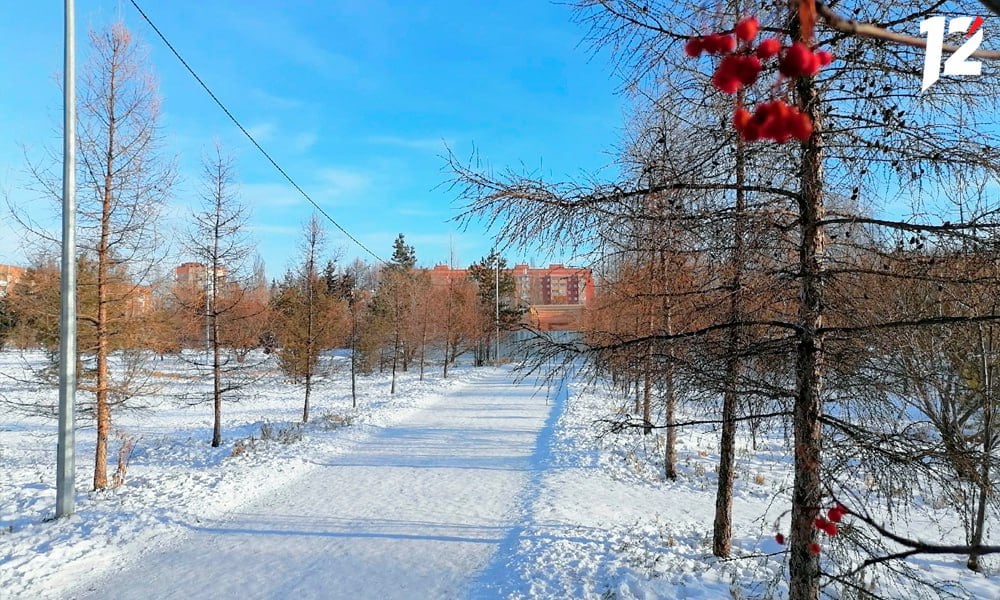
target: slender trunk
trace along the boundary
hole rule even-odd
[[[821,476],[821,449],[822,433],[820,419],[822,413],[823,339],[818,330],[823,326],[822,258],[824,251],[822,220],[823,216],[821,138],[815,86],[812,78],[800,78],[796,86],[800,109],[813,119],[816,133],[803,145],[800,177],[799,218],[800,233],[799,258],[800,284],[799,322],[800,330],[797,336],[796,375],[797,381],[793,412],[794,470],[790,540],[789,574],[789,600],[816,600],[819,595],[820,574],[817,554],[811,551],[811,545],[818,541],[813,522],[819,512],[822,495]]]
[[[634,386],[635,393],[634,398],[634,413],[638,415],[642,414],[642,392],[641,379],[638,375],[634,381],[635,388]]]
[[[396,389],[396,373],[397,359],[399,344],[399,334],[397,329],[394,339],[394,342],[392,359],[391,382],[390,394],[394,394]]]
[[[305,386],[304,403],[302,419],[302,423],[307,423],[309,416],[312,374],[311,369],[305,374]]]
[[[218,322],[217,315],[212,314],[210,318],[211,322],[211,340],[213,352],[213,397],[214,413],[213,426],[212,447],[219,447],[222,441],[221,428],[222,398],[221,371],[221,349],[218,340]]]
[[[307,296],[307,325],[305,371],[305,389],[302,422],[307,424],[309,417],[310,399],[312,380],[318,359],[317,342],[315,332],[315,319],[316,305],[314,279],[314,261],[310,257],[307,278],[308,291]]]
[[[990,495],[990,464],[993,445],[993,436],[992,425],[993,417],[992,368],[989,359],[993,356],[992,347],[992,335],[988,343],[984,338],[982,326],[979,330],[981,379],[983,384],[985,404],[984,408],[982,454],[980,470],[978,474],[978,504],[972,534],[971,545],[977,546],[982,544],[987,506]],[[968,558],[967,567],[971,570],[979,572],[980,568],[978,560],[979,555],[973,551]]]
[[[93,484],[94,490],[105,489],[108,485],[107,472],[108,442],[111,426],[111,412],[109,402],[109,324],[108,320],[109,284],[109,269],[112,257],[109,245],[112,212],[114,201],[113,195],[114,181],[112,175],[114,167],[114,144],[116,125],[113,108],[115,104],[115,72],[112,70],[110,87],[111,93],[108,99],[109,112],[108,135],[105,162],[104,188],[102,198],[102,212],[97,252],[98,256],[97,279],[96,372],[96,428],[95,465]]]
[[[724,385],[716,502],[713,531],[713,554],[718,557],[729,558],[732,542],[732,508],[735,473],[735,444],[737,428],[736,414],[738,381],[741,369],[740,355],[741,333],[738,323],[742,321],[742,281],[744,253],[744,236],[746,201],[743,187],[745,183],[745,143],[737,136],[735,169],[736,189],[734,223],[734,243],[731,266],[732,275],[728,321],[730,325],[727,336],[726,347],[727,358]],[[737,104],[742,105],[743,96],[742,90],[738,96]]]
[[[213,359],[212,365],[213,377],[213,431],[211,447],[219,447],[222,441],[221,428],[222,397],[221,384],[221,369],[218,315],[218,274],[221,268],[221,263],[219,243],[221,234],[220,226],[221,204],[221,190],[216,189],[215,224],[213,235],[212,259],[210,263],[211,276],[209,302],[207,316],[209,327],[209,344],[212,349]],[[217,182],[221,185],[221,177]]]
[[[665,382],[665,421],[667,426],[664,462],[665,470],[665,477],[670,480],[676,480],[678,475],[676,465],[677,430],[675,426],[676,400],[674,373],[674,352],[672,347],[669,351],[669,355],[664,374]],[[665,316],[666,320],[666,332],[668,336],[672,335],[672,311],[668,303]]]
[[[351,386],[352,408],[357,408],[356,383],[356,329],[357,325],[356,310],[353,301],[350,306],[352,318],[351,341]]]
[[[664,459],[665,471],[665,477],[670,480],[676,480],[678,475],[676,466],[677,462],[676,446],[677,442],[677,430],[675,426],[676,398],[674,380],[674,368],[672,364],[666,366],[665,379],[666,394],[665,405],[665,418],[667,427]]]
[[[421,338],[419,354],[419,380],[424,381],[425,363],[426,334],[427,332],[427,316],[426,314],[422,326]]]
[[[651,371],[652,367],[652,350],[651,345],[647,348],[643,379],[643,404],[642,408],[643,422],[643,435],[649,435],[652,431],[652,375]]]

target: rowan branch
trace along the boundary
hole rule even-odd
[[[927,39],[893,32],[872,24],[859,22],[844,17],[836,13],[823,2],[816,1],[817,14],[827,26],[837,31],[854,36],[885,41],[918,48],[927,48]],[[991,60],[1000,60],[1000,52],[987,50],[977,50],[969,56]],[[993,0],[980,0],[983,5],[996,14],[1000,15],[1000,2]],[[960,47],[947,44],[943,44],[942,50],[950,54],[957,52]]]

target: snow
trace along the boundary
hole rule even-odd
[[[359,407],[352,410],[348,377],[342,370],[318,381],[310,423],[301,427],[301,389],[282,380],[270,360],[260,365],[260,379],[236,401],[224,404],[224,446],[210,448],[211,410],[207,404],[189,402],[208,388],[187,363],[169,358],[156,365],[158,390],[146,399],[142,411],[117,413],[116,426],[137,443],[122,487],[87,493],[94,441],[86,416],[79,419],[77,511],[71,518],[49,521],[54,509],[55,418],[4,409],[0,417],[0,597],[6,598],[531,598],[780,598],[786,595],[784,554],[772,535],[786,526],[791,475],[786,443],[780,433],[762,436],[756,449],[740,438],[734,506],[734,560],[720,561],[710,553],[718,433],[707,426],[679,435],[679,479],[667,482],[662,475],[662,439],[633,431],[602,435],[594,422],[614,415],[623,401],[610,390],[564,379],[549,385],[534,379],[515,384],[511,369],[456,369],[446,381],[435,371],[421,383],[413,372],[401,374],[397,394],[390,396],[388,376],[373,375],[359,380]],[[965,570],[963,557],[915,558],[910,565],[939,583],[955,582],[957,597],[1000,598],[996,560],[986,559],[986,576]],[[52,404],[55,391],[26,381],[26,362],[37,367],[45,361],[40,354],[0,353],[0,396],[7,401]],[[903,523],[926,539],[961,541],[961,527],[949,511],[918,504]],[[825,541],[824,566],[836,570],[837,540]],[[907,590],[876,583],[877,591],[889,597],[912,597]],[[832,585],[824,591],[836,599],[840,591]]]

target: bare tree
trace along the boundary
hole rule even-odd
[[[185,248],[203,268],[204,280],[196,283],[202,288],[194,297],[200,300],[196,306],[188,307],[203,315],[205,323],[205,344],[210,356],[209,364],[212,376],[213,431],[211,445],[218,448],[222,441],[222,408],[224,395],[241,386],[226,376],[230,374],[229,358],[223,356],[224,343],[229,336],[222,328],[228,329],[235,321],[231,317],[254,319],[261,315],[236,315],[248,300],[242,274],[253,249],[244,235],[248,216],[247,211],[240,203],[235,191],[235,173],[232,159],[224,156],[221,148],[217,144],[212,155],[202,160],[202,204],[200,212],[195,213]]]

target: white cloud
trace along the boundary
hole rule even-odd
[[[304,152],[309,150],[319,139],[318,133],[313,131],[308,131],[297,134],[291,138],[291,145],[294,150],[298,152]]]
[[[323,187],[317,191],[317,195],[336,198],[361,193],[368,188],[371,180],[370,176],[358,170],[347,168],[330,167],[319,170],[319,185]]]
[[[409,149],[440,153],[444,152],[447,146],[453,146],[452,141],[445,138],[410,138],[399,136],[385,135],[383,136],[375,136],[369,137],[367,141],[373,144],[398,147]]]
[[[305,201],[301,195],[288,183],[242,183],[239,190],[240,196],[243,203],[254,211],[258,209],[270,209],[296,206]]]
[[[253,138],[255,138],[257,142],[262,144],[271,140],[277,130],[277,125],[272,122],[264,122],[256,124],[247,127],[247,130]]]
[[[300,235],[302,227],[287,225],[278,225],[258,223],[251,223],[247,226],[249,231],[255,234],[270,235],[293,236]]]

